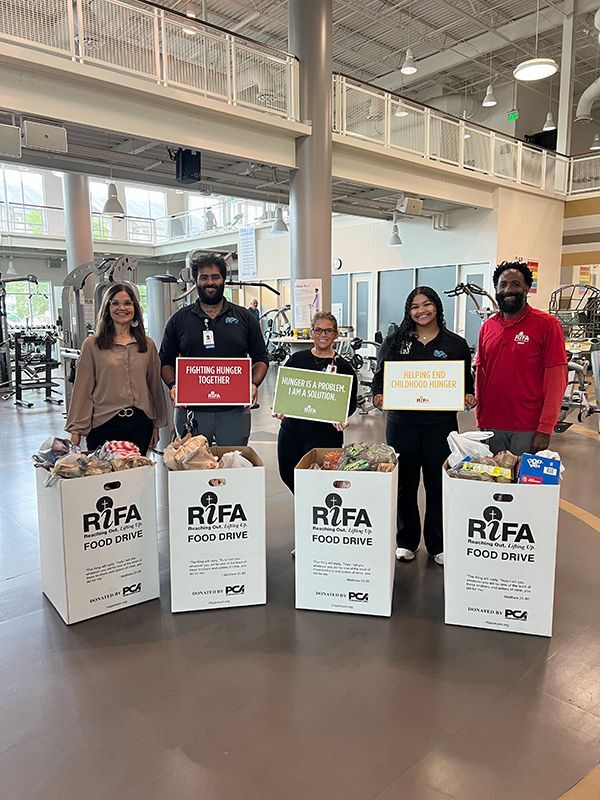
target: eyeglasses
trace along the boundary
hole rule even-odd
[[[312,329],[315,334],[320,335],[329,335],[329,336],[337,334],[337,332],[335,329],[331,328],[326,329],[318,327],[315,327]]]
[[[134,307],[134,303],[129,300],[122,302],[115,300],[110,300],[109,304],[111,308],[116,309],[120,307],[127,309],[131,309]]]

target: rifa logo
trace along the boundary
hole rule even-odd
[[[418,397],[417,396],[416,402],[419,404],[427,404],[431,401],[426,397],[422,396]]]
[[[122,589],[122,593],[123,597],[141,592],[142,587],[141,583],[136,583],[138,584],[133,584],[129,586],[124,586]]]
[[[348,594],[349,601],[360,602],[368,602],[369,598],[369,593],[364,593],[354,592],[350,591]]]
[[[529,342],[529,336],[522,331],[515,335],[514,341],[516,342],[516,343],[521,345]]]
[[[205,525],[209,525],[217,523],[232,522],[238,521],[247,522],[247,517],[240,503],[219,505],[217,494],[211,491],[206,491],[200,498],[200,505],[188,507],[188,525],[198,524]]]
[[[240,595],[245,594],[245,585],[235,585],[231,586],[225,586],[225,595]]]
[[[313,507],[313,525],[323,525],[335,527],[342,526],[346,527],[351,525],[356,527],[363,525],[366,527],[371,527],[371,522],[365,508],[347,508],[343,507],[342,497],[336,493],[331,493],[326,496],[324,501],[325,505],[321,507],[317,506]]]
[[[310,414],[313,415],[317,413],[317,409],[316,409],[309,404],[304,407],[304,413]]]
[[[213,390],[210,390],[212,391],[208,393],[207,398],[212,400],[216,400],[221,398],[221,395],[217,392]]]
[[[106,496],[102,496],[96,503],[96,512],[88,513],[83,515],[83,529],[84,533],[106,530],[113,526],[117,526],[123,524],[127,524],[134,520],[141,521],[141,515],[136,505],[132,504],[128,506],[119,506],[115,508],[113,498]]]
[[[239,322],[238,317],[228,316],[226,317],[225,318],[225,324],[238,324]]]
[[[512,619],[518,621],[527,621],[528,617],[528,612],[523,610],[505,609],[505,619]]]
[[[497,507],[489,506],[484,510],[482,515],[483,519],[468,519],[468,538],[491,541],[513,542],[517,543],[523,540],[535,545],[535,542],[531,528],[528,523],[503,522],[503,512]]]

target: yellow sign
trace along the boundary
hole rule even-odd
[[[384,369],[383,409],[391,410],[458,411],[464,409],[464,399],[465,395],[464,378],[465,365],[463,361],[440,360],[433,361],[385,361]]]

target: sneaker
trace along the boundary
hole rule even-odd
[[[437,554],[433,557],[434,562],[439,565],[443,566],[444,564],[444,553],[442,552]]]
[[[398,561],[402,561],[406,562],[411,561],[415,559],[416,552],[406,548],[397,547],[396,552],[396,558]]]

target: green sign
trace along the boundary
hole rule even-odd
[[[518,120],[519,118],[519,111],[518,109],[514,109],[510,111],[509,111],[507,115],[507,120],[510,121]]]
[[[295,418],[324,422],[345,422],[347,418],[353,380],[353,376],[285,367],[280,367],[273,402],[273,413]]]

